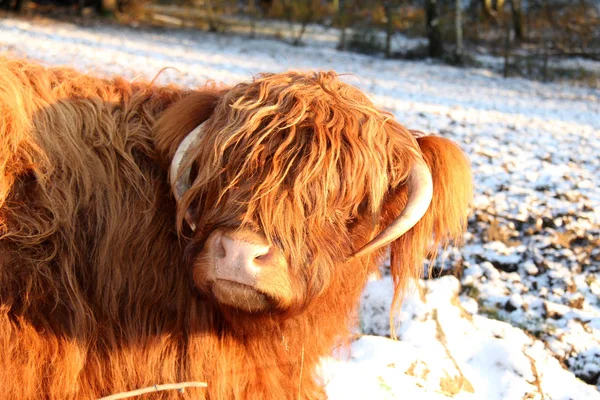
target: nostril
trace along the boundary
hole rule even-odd
[[[271,259],[274,251],[271,245],[267,244],[263,244],[253,243],[249,241],[237,239],[233,239],[226,235],[223,235],[214,242],[214,253],[217,258],[222,259],[230,259],[231,261],[247,263],[258,262],[263,263]]]

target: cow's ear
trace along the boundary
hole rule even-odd
[[[438,250],[452,242],[460,240],[466,227],[468,212],[473,193],[470,163],[459,147],[449,140],[434,136],[424,136],[417,139],[423,158],[430,169],[433,183],[433,196],[429,207],[424,215],[415,226],[391,244],[391,271],[395,286],[393,303],[396,307],[402,298],[404,287],[414,278],[420,277],[423,272],[423,261],[425,257],[435,258]],[[383,208],[383,222],[388,223],[403,210],[407,200],[407,192],[406,185],[402,185],[391,192],[385,201]]]
[[[227,90],[224,89],[205,89],[207,90],[194,91],[187,94],[164,111],[155,126],[155,144],[159,157],[165,168],[168,168],[172,158],[183,139],[195,128],[211,116],[218,102]]]

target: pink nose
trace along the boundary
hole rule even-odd
[[[216,236],[214,243],[214,254],[216,278],[251,286],[255,285],[262,268],[269,263],[272,256],[273,250],[263,237],[252,232],[243,231],[241,232],[215,232]]]

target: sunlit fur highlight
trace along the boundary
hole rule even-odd
[[[396,285],[396,303],[409,278],[419,276],[423,256],[433,249],[431,239],[443,244],[463,232],[472,181],[467,160],[457,147],[443,138],[417,139],[354,87],[345,84],[333,73],[261,75],[251,82],[228,88],[204,87],[194,91],[115,79],[97,79],[63,68],[46,69],[28,62],[0,60],[0,381],[6,398],[91,398],[166,382],[207,381],[208,389],[189,389],[183,394],[169,391],[154,397],[230,399],[261,398],[323,398],[324,390],[315,375],[319,359],[345,340],[356,321],[357,303],[369,273],[376,270],[385,250],[345,263],[346,257],[373,237],[402,210],[407,197],[404,182],[415,160],[422,156],[430,167],[434,182],[434,201],[422,221],[392,246],[392,272]],[[293,304],[268,315],[247,314],[224,308],[194,286],[191,271],[201,261],[204,241],[214,228],[243,226],[262,233],[287,257],[295,297]],[[167,178],[169,163],[184,135],[206,120],[206,135],[184,160],[193,170],[193,186],[177,209]],[[183,220],[189,207],[199,229],[193,233]]]
[[[237,85],[222,97],[206,125],[201,146],[190,152],[186,161],[203,160],[195,179],[182,204],[182,212],[190,206],[199,213],[193,216],[200,230],[223,225],[249,225],[263,233],[287,255],[293,276],[303,278],[305,282],[297,281],[295,292],[301,306],[303,300],[312,300],[325,289],[335,275],[333,270],[361,244],[352,241],[369,241],[369,237],[352,238],[347,227],[361,219],[378,223],[382,201],[389,187],[395,187],[406,178],[419,152],[413,137],[388,114],[378,110],[366,96],[356,88],[343,83],[332,73],[305,74],[289,73],[282,75],[262,75],[252,82]]]

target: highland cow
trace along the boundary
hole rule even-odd
[[[360,90],[341,81],[334,72],[264,74],[232,87],[205,86],[196,90],[87,76],[66,68],[47,68],[20,60],[0,60],[0,377],[2,397],[14,399],[90,399],[158,384],[191,381],[207,382],[207,388],[155,393],[158,398],[258,399],[324,398],[325,390],[315,371],[320,359],[345,340],[355,324],[361,290],[390,247],[396,306],[407,283],[421,273],[423,258],[462,234],[471,193],[470,163],[456,145],[440,137],[419,137],[399,124],[390,114],[377,108]]]

